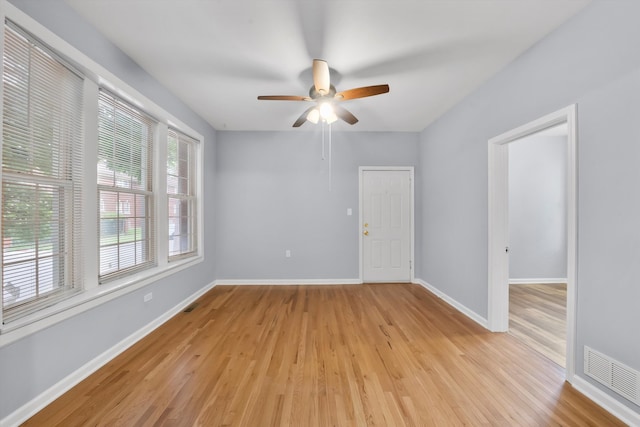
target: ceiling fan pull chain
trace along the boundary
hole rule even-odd
[[[324,128],[324,123],[322,123],[322,155],[321,159],[324,160],[325,160],[325,145]]]
[[[332,187],[332,124],[328,124],[329,128],[329,147],[328,145],[329,153],[329,190],[331,193]]]

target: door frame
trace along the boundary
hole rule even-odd
[[[360,283],[364,283],[363,276],[364,265],[363,246],[363,240],[361,234],[363,227],[363,176],[365,171],[406,171],[410,173],[410,262],[410,282],[414,282],[415,278],[414,245],[415,239],[414,208],[415,210],[414,177],[414,166],[360,166],[358,171],[359,187],[359,213],[358,228],[357,232],[359,245],[359,279]]]
[[[567,123],[568,132],[567,139],[567,261],[567,309],[566,354],[565,372],[567,382],[572,382],[575,372],[576,322],[577,264],[577,106],[574,104],[492,138],[488,142],[488,325],[490,330],[496,332],[507,332],[509,325],[509,259],[506,255],[508,251],[508,143],[561,123]]]

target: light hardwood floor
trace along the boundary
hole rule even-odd
[[[103,425],[132,426],[395,426],[548,426],[615,426],[624,425],[563,382],[563,369],[507,334],[490,333],[418,285],[403,284],[316,286],[218,286],[201,298],[192,312],[179,314],[33,417],[26,426],[86,426]]]
[[[565,368],[566,350],[566,305],[567,291],[566,284],[522,284],[510,285],[509,306],[510,315],[509,332],[524,343],[547,357],[559,365]]]

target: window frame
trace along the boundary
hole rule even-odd
[[[143,188],[136,188],[132,185],[133,177],[126,175],[129,185],[124,187],[118,178],[118,174],[122,175],[127,173],[112,170],[106,165],[108,171],[113,173],[113,184],[109,185],[100,183],[100,177],[98,173],[97,182],[99,204],[97,208],[99,226],[98,230],[99,238],[98,256],[100,260],[99,275],[98,281],[102,284],[123,277],[129,276],[139,271],[152,268],[158,264],[156,256],[157,234],[155,216],[156,210],[154,206],[158,187],[155,183],[154,172],[159,167],[153,155],[155,146],[158,123],[155,118],[128,103],[119,97],[101,88],[99,94],[99,120],[100,124],[100,105],[112,108],[115,116],[119,113],[128,116],[127,121],[138,121],[147,131],[147,137],[142,142],[146,156],[140,156],[139,163],[135,164],[131,163],[130,167],[139,166]],[[117,255],[117,264],[121,262],[120,253],[122,247],[130,242],[121,243],[119,229],[116,235],[116,242],[108,245],[102,245],[102,224],[105,212],[101,211],[103,199],[101,193],[113,193],[116,197],[114,212],[118,229],[121,220],[128,222],[131,218],[135,222],[140,218],[144,219],[145,237],[139,240],[134,235],[134,264],[102,272],[102,251],[106,248],[113,248]],[[136,201],[140,196],[144,198],[143,217],[138,217],[139,212],[134,201],[134,217],[121,211],[122,195],[130,196]],[[115,153],[117,144],[114,140],[114,157],[103,158],[98,152],[98,162],[97,167],[99,170],[102,161],[118,164]],[[136,262],[137,246],[139,241],[144,248],[140,251],[146,257],[140,262]],[[118,133],[114,119],[113,135],[107,135],[115,137]],[[98,140],[100,141],[100,126],[98,126]]]
[[[20,161],[2,168],[0,178],[2,189],[2,207],[0,221],[4,221],[9,210],[5,211],[5,189],[13,187],[24,195],[33,192],[34,201],[39,202],[41,195],[50,194],[52,203],[57,199],[63,216],[55,215],[54,228],[55,237],[49,243],[35,232],[33,246],[33,256],[15,260],[10,251],[5,252],[4,230],[3,226],[2,279],[3,294],[0,303],[0,325],[17,320],[41,309],[55,304],[82,291],[83,287],[81,254],[83,253],[82,242],[75,238],[82,228],[82,195],[80,182],[84,163],[83,152],[82,127],[84,120],[83,96],[84,76],[46,44],[8,17],[4,17],[2,33],[3,54],[8,31],[12,34],[13,46],[19,49],[24,42],[27,47],[27,52],[16,51],[17,57],[27,62],[29,71],[26,86],[14,94],[23,95],[28,110],[24,114],[28,125],[19,132],[20,124],[14,123],[14,135],[19,135],[18,141],[27,142],[33,159],[47,160],[44,150],[47,142],[32,137],[36,132],[32,113],[42,101],[60,105],[56,93],[51,93],[43,82],[61,85],[61,80],[73,79],[65,94],[65,108],[59,108],[58,114],[51,117],[55,122],[44,121],[45,127],[55,123],[64,123],[57,132],[51,131],[52,152],[60,160],[51,164],[52,171],[46,172],[32,166],[30,170],[22,170],[29,164],[21,165]],[[8,267],[26,265],[28,270],[18,267],[20,273],[14,280],[26,278],[33,263],[35,278],[26,286],[27,292],[34,293],[20,303],[10,301],[5,307],[5,274]],[[41,294],[41,280],[46,280],[46,276],[40,277],[42,266],[47,264],[47,258],[51,261],[51,284],[55,287]],[[4,108],[5,98],[4,67],[2,69],[3,80],[0,91],[2,96],[2,154],[4,150],[5,122]],[[52,243],[59,251],[52,250],[51,254],[40,253],[40,245]],[[39,228],[39,218],[29,218],[28,226]],[[81,104],[66,103],[79,94]],[[46,79],[41,81],[42,71],[46,72]],[[23,62],[17,62],[12,69],[18,68]],[[31,64],[34,64],[35,74],[31,73]],[[55,73],[51,70],[61,70],[62,74]],[[63,271],[56,274],[57,267]],[[3,57],[2,68],[6,64]],[[26,129],[29,136],[24,135]]]
[[[187,144],[189,157],[188,161],[187,192],[179,192],[171,193],[168,191],[169,183],[168,161],[166,164],[167,174],[166,184],[168,225],[167,230],[168,243],[170,247],[173,239],[173,233],[170,232],[170,226],[171,218],[179,212],[174,212],[169,208],[171,199],[175,199],[187,202],[188,210],[187,217],[191,225],[189,226],[196,230],[188,234],[193,238],[188,242],[189,250],[183,251],[181,250],[172,255],[171,247],[167,252],[169,262],[192,257],[197,255],[200,244],[199,235],[199,219],[198,208],[201,204],[201,199],[197,192],[197,185],[198,157],[199,143],[197,139],[192,137],[177,129],[169,128],[168,130],[167,139],[173,135],[178,145],[177,150],[179,153],[179,144],[183,143]],[[180,175],[173,175],[179,179]],[[168,148],[166,151],[168,156]]]
[[[5,0],[0,0],[0,19],[9,19],[38,39],[44,41],[51,50],[78,70],[84,75],[84,165],[82,189],[84,207],[82,213],[82,238],[86,252],[83,259],[84,288],[81,292],[55,304],[5,324],[0,323],[0,348],[40,330],[154,283],[161,279],[199,264],[204,260],[203,233],[202,221],[203,215],[203,203],[197,206],[198,225],[197,232],[199,245],[196,256],[168,263],[167,246],[165,236],[168,232],[166,207],[167,200],[164,186],[166,182],[166,168],[157,166],[166,164],[166,140],[168,127],[175,128],[199,141],[196,157],[196,193],[202,201],[203,179],[203,149],[204,137],[199,133],[111,72],[84,54],[15,6]],[[154,194],[155,201],[154,205],[157,260],[157,266],[100,284],[98,280],[98,223],[96,214],[99,210],[96,163],[97,156],[98,92],[101,88],[110,91],[158,120],[153,158],[156,165],[153,179],[157,183]],[[4,35],[0,31],[0,51],[4,50]],[[0,84],[0,98],[3,90]]]

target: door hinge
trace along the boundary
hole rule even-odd
[[[412,260],[409,260],[410,267],[410,271],[412,268]]]

